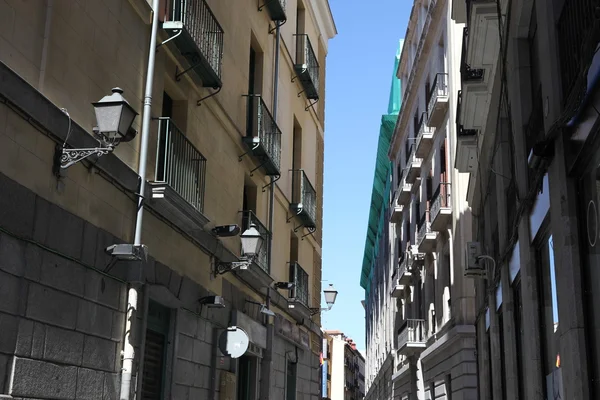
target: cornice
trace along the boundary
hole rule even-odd
[[[310,0],[311,8],[313,10],[314,16],[319,33],[319,38],[326,52],[328,52],[328,41],[337,35],[337,30],[329,4],[328,0]]]

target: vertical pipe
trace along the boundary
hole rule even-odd
[[[142,324],[139,332],[140,334],[140,351],[138,373],[138,377],[136,387],[136,396],[133,397],[136,399],[141,397],[142,382],[141,375],[143,374],[145,358],[146,337],[145,333],[147,328],[148,317],[149,303],[149,294],[148,285],[144,285],[142,294],[143,298],[142,319]]]
[[[46,18],[45,23],[43,44],[42,51],[40,67],[40,71],[38,85],[39,92],[43,92],[44,88],[45,79],[47,64],[48,51],[50,35],[51,27],[53,4],[54,0],[47,0],[46,13]]]
[[[153,16],[148,61],[145,90],[142,126],[140,154],[139,160],[138,173],[140,180],[139,195],[134,238],[134,245],[141,245],[141,239],[144,207],[143,206],[143,199],[145,188],[148,145],[149,141],[153,85],[156,48],[156,42],[158,27],[158,11],[160,0],[153,0],[152,9],[153,7]]]
[[[134,245],[141,245],[141,238],[143,218],[143,197],[145,189],[146,170],[152,97],[156,48],[156,42],[158,27],[158,11],[161,0],[153,0],[152,5],[153,15],[149,51],[142,123],[141,144],[138,172],[140,183],[136,222],[134,237]],[[138,304],[138,289],[134,286],[130,286],[128,293],[127,318],[124,338],[123,343],[123,362],[121,375],[120,400],[129,400],[131,396],[131,389],[135,352],[132,341],[132,330],[134,326]]]

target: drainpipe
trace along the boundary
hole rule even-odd
[[[274,329],[273,325],[267,323],[267,338],[266,349],[261,367],[261,385],[260,396],[261,400],[270,400],[271,374],[272,357],[273,347]],[[273,103],[272,107],[273,113],[273,119],[277,124],[279,63],[280,49],[280,40],[281,36],[280,29],[281,24],[278,20],[276,23],[276,30],[274,67],[273,90]],[[274,188],[275,180],[273,176],[270,178],[269,207],[269,216],[268,227],[270,234],[270,238],[268,260],[269,271],[271,270],[272,260],[272,239],[275,193]],[[267,287],[266,308],[270,310],[271,296],[270,294],[271,288]]]
[[[135,230],[134,237],[134,245],[141,245],[141,239],[144,207],[143,206],[143,198],[145,190],[147,156],[150,130],[152,95],[154,75],[156,41],[158,29],[158,11],[161,0],[152,0],[152,7],[153,16],[149,49],[142,124],[140,155],[139,160],[138,173],[140,181]],[[133,365],[135,354],[131,335],[134,321],[138,306],[138,287],[131,285],[128,292],[127,308],[127,317],[123,351],[123,362],[121,375],[120,400],[129,400],[131,397],[131,392],[133,369]]]
[[[42,92],[44,91],[44,87],[45,79],[47,64],[48,51],[50,35],[52,18],[53,5],[54,1],[52,0],[47,0],[46,13],[46,18],[45,23],[43,45],[41,58],[39,79],[38,84],[39,91]]]

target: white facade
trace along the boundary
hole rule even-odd
[[[471,215],[466,199],[469,177],[454,168],[457,133],[455,118],[461,80],[460,68],[463,26],[451,20],[451,1],[416,0],[413,6],[397,73],[402,83],[402,106],[391,141],[389,156],[393,164],[389,221],[384,228],[388,259],[379,261],[387,266],[376,270],[371,289],[371,302],[383,306],[367,312],[375,332],[367,331],[368,375],[366,399],[444,398],[450,392],[458,398],[477,399],[475,351],[475,294],[473,282],[463,276],[465,243],[471,240]]]

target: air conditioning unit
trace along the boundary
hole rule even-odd
[[[466,245],[466,256],[465,258],[466,262],[464,274],[467,277],[486,277],[486,271],[487,273],[485,262],[481,262],[481,246],[479,242],[468,242]]]

